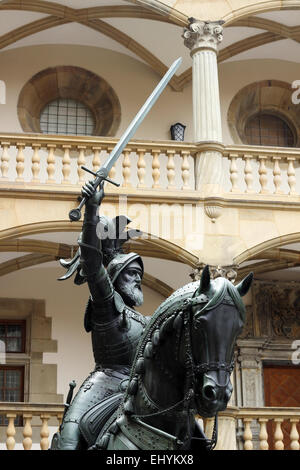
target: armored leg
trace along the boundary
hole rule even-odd
[[[82,416],[91,408],[105,398],[115,393],[118,393],[124,389],[123,384],[129,377],[122,372],[128,372],[121,369],[118,370],[108,369],[97,370],[92,372],[83,383],[78,391],[65,415],[59,432],[53,438],[51,446],[51,450],[79,450],[86,449],[86,444],[79,430],[79,423]]]

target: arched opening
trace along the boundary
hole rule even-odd
[[[73,66],[58,66],[45,69],[35,75],[25,84],[20,93],[18,103],[18,116],[24,132],[43,132],[45,128],[48,133],[80,133],[75,131],[78,124],[80,130],[84,130],[87,136],[90,131],[91,135],[114,136],[119,126],[121,117],[121,109],[119,100],[115,92],[109,84],[101,77],[88,70]],[[67,123],[69,123],[69,132],[67,132],[68,128]]]

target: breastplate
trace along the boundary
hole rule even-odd
[[[106,368],[115,364],[131,366],[134,358],[137,346],[147,322],[147,319],[141,314],[126,306],[125,305],[122,313],[115,311],[111,321],[106,322],[92,321],[92,341],[94,357],[96,364]]]

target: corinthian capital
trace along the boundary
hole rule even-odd
[[[201,48],[208,48],[212,49],[216,51],[218,44],[222,41],[223,37],[223,31],[222,24],[224,24],[223,20],[212,22],[214,21],[198,21],[193,18],[189,18],[189,26],[186,28],[184,28],[183,37],[185,46],[189,48],[192,52],[196,49]]]
[[[237,265],[223,266],[214,266],[210,265],[209,267],[210,275],[211,279],[215,279],[218,277],[223,277],[234,283],[237,276]],[[196,281],[201,279],[201,277],[205,264],[201,263],[200,263],[193,271],[190,275],[193,281]]]

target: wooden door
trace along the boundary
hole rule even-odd
[[[300,367],[294,366],[264,366],[264,382],[265,402],[265,406],[280,407],[300,407]],[[291,426],[286,420],[281,426],[284,437],[284,449],[290,449],[290,439],[289,437]],[[274,422],[268,423],[269,447],[270,449],[274,449],[274,438],[273,438],[275,427]]]

